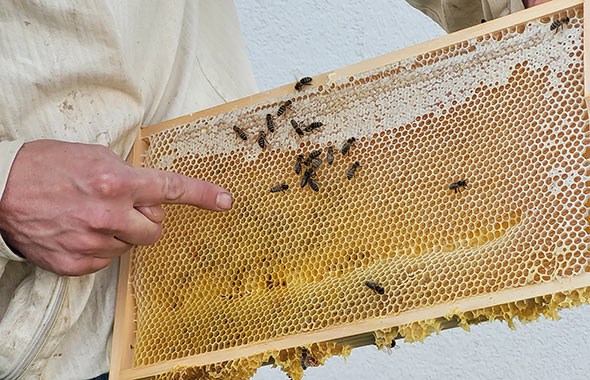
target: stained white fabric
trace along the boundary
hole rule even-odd
[[[139,127],[186,114],[254,93],[256,88],[245,51],[233,5],[230,0],[145,1],[96,0],[92,1],[56,0],[20,1],[3,1],[0,15],[0,196],[3,192],[14,159],[23,142],[45,138],[106,145],[124,158],[128,154]],[[87,379],[108,371],[109,343],[113,322],[117,267],[116,263],[94,274],[73,278],[65,277],[63,298],[47,338],[38,344],[39,352],[21,377],[28,379]],[[12,253],[0,236],[0,379],[9,373],[41,330],[41,324],[51,311],[51,300],[58,288],[59,277],[31,265]]]
[[[524,7],[522,0],[407,0],[408,3],[421,11],[436,22],[446,31],[450,33],[456,31],[487,21],[516,12],[525,8]]]

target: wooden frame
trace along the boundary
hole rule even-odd
[[[352,345],[366,344],[357,342],[371,342],[366,337],[369,332],[409,323],[415,321],[441,317],[455,311],[469,311],[577,288],[590,286],[590,272],[573,278],[508,290],[493,294],[466,299],[450,304],[444,304],[418,310],[405,312],[395,316],[356,322],[343,326],[331,327],[318,331],[312,331],[243,347],[237,347],[147,366],[134,368],[133,363],[134,331],[134,305],[129,286],[130,268],[130,254],[121,258],[111,361],[111,379],[135,379],[154,375],[171,369],[177,366],[197,366],[245,357],[269,350],[299,346],[315,342],[337,340],[342,343],[348,341],[341,336],[350,336]],[[314,84],[321,84],[347,77],[431,51],[437,50],[478,36],[488,34],[568,9],[582,5],[584,0],[555,0],[536,7],[407,48],[313,77]],[[141,129],[130,156],[130,161],[137,166],[141,166],[143,153],[147,149],[149,136],[171,127],[198,119],[234,110],[293,93],[293,85],[289,84],[281,87]],[[584,96],[586,103],[590,108],[590,70],[584,70]],[[584,55],[584,67],[590,67],[590,56]],[[590,24],[584,24],[585,35],[590,35]],[[585,20],[590,16],[590,9],[584,7]]]

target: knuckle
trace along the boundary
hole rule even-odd
[[[181,178],[177,175],[171,173],[167,173],[164,178],[163,188],[162,190],[165,197],[169,201],[173,201],[178,199],[184,195],[185,190]]]
[[[124,178],[117,174],[111,171],[106,171],[101,173],[100,173],[94,177],[92,185],[93,189],[101,196],[106,198],[113,197],[119,194],[124,184]]]

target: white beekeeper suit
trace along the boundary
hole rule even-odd
[[[106,145],[124,158],[129,152],[140,125],[148,125],[252,94],[256,87],[247,58],[232,0],[181,1],[48,0],[35,3],[22,1],[2,2],[0,15],[0,195],[4,189],[12,162],[23,141],[45,138]],[[113,264],[95,274],[78,277],[61,277],[33,266],[14,254],[0,238],[0,378],[63,379],[87,379],[108,371],[109,341],[113,323],[117,265]]]
[[[4,190],[12,163],[23,142],[45,138],[106,145],[124,158],[129,152],[140,125],[148,125],[252,94],[256,89],[241,37],[232,0],[141,1],[137,0],[48,0],[35,2],[15,0],[2,3],[0,13],[0,197]],[[117,262],[96,273],[78,277],[61,277],[29,264],[10,250],[0,236],[0,379],[87,379],[108,371],[109,343],[113,324],[117,269]],[[479,23],[481,18],[489,19],[522,9],[521,0],[407,0],[449,31]]]

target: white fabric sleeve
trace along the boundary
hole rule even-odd
[[[4,191],[13,162],[17,154],[24,142],[24,140],[21,139],[13,141],[0,141],[0,200]],[[24,261],[24,259],[17,255],[8,247],[0,233],[0,258],[18,261]]]
[[[501,17],[524,9],[524,5],[522,0],[482,0],[482,8],[484,16],[484,19],[489,20]]]
[[[407,0],[408,3],[421,11],[440,25],[443,29],[449,33],[456,31],[516,12],[525,8],[522,0],[480,0],[476,1],[472,0]]]

